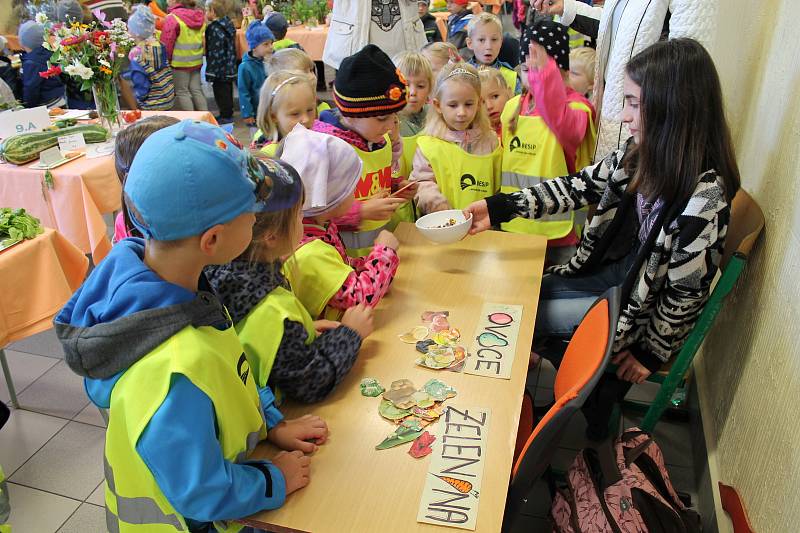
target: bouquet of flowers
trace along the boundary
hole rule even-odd
[[[40,12],[36,16],[36,21],[45,26],[46,36],[43,46],[53,52],[49,62],[51,67],[46,71],[39,74],[43,77],[57,76],[63,73],[81,80],[81,91],[93,90],[97,111],[103,121],[109,124],[104,124],[111,132],[113,126],[119,124],[119,107],[116,86],[114,81],[120,73],[124,59],[134,44],[134,40],[128,33],[126,23],[119,18],[107,23],[102,12],[96,9],[93,13],[97,21],[87,25],[77,22],[67,24],[50,22],[45,14]]]

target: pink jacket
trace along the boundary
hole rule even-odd
[[[437,183],[437,179],[429,162],[422,152],[418,147],[413,157],[413,169],[411,173],[411,180],[418,181],[419,184],[415,198],[420,210],[424,213],[428,213],[438,205],[442,203],[447,203],[447,199],[441,192]],[[499,143],[498,138],[494,131],[486,132],[482,135],[476,128],[464,131],[448,130],[444,140],[456,143],[469,154],[482,155],[489,154],[495,150]]]
[[[180,26],[175,17],[179,17],[189,28],[196,29],[200,29],[205,22],[205,13],[202,9],[196,8],[188,8],[181,5],[176,5],[168,10],[169,15],[164,20],[160,40],[166,49],[168,60],[171,62],[175,44],[178,38],[180,30]],[[199,70],[201,66],[188,68],[172,67],[182,70]]]
[[[570,173],[576,172],[575,166],[578,148],[585,138],[589,124],[589,117],[584,111],[573,109],[568,105],[572,102],[582,102],[591,109],[593,119],[595,112],[591,104],[586,98],[569,87],[564,83],[561,72],[552,57],[548,57],[548,62],[542,70],[530,69],[528,75],[531,92],[523,96],[521,116],[541,116],[546,124],[555,135],[564,152],[567,165]],[[533,110],[529,110],[531,95],[536,104]]]

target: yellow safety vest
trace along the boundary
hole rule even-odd
[[[308,336],[305,344],[309,344],[317,337],[313,321],[307,310],[292,292],[282,287],[276,287],[241,320],[235,326],[246,355],[252,365],[251,369],[257,386],[262,388],[266,386],[279,347],[284,335],[284,319],[303,324]],[[277,404],[281,404],[282,394],[276,386],[273,390]]]
[[[0,464],[0,533],[10,533],[12,527],[6,523],[11,511],[10,506],[10,502],[4,472]]]
[[[324,111],[326,110],[330,110],[331,109],[330,105],[326,102],[323,101],[318,104],[317,108],[318,116]]]
[[[167,396],[173,374],[181,374],[207,395],[213,403],[221,451],[227,461],[242,462],[266,435],[266,425],[249,363],[233,326],[222,331],[210,326],[188,326],[157,347],[124,372],[115,385],[111,396],[105,448],[106,507],[108,528],[113,531],[154,533],[189,531],[184,518],[178,514],[163,494],[150,470],[136,451],[136,445],[149,422]],[[235,532],[243,528],[238,523],[214,523],[218,531]]]
[[[273,44],[273,51],[278,51],[289,47],[293,45],[297,44],[297,42],[287,38],[282,39],[274,41]]]
[[[417,147],[417,141],[419,134],[408,137],[402,137],[403,150],[398,175],[404,179],[409,179],[413,166],[413,157]],[[417,219],[413,201],[408,201],[399,207],[392,218],[390,224],[390,229],[393,231],[396,226],[401,222],[413,222]]]
[[[491,154],[475,155],[465,152],[458,144],[427,135],[420,135],[417,142],[418,147],[431,165],[439,189],[454,209],[463,209],[473,202],[494,194],[499,190],[502,148],[498,146]]]
[[[518,108],[520,96],[516,96],[507,103],[501,115],[503,148],[501,192],[508,193],[534,186],[546,179],[568,175],[568,170],[562,147],[541,116],[519,116],[516,130],[512,135],[509,124]],[[573,228],[574,213],[570,212],[553,215],[546,215],[536,220],[517,218],[500,226],[503,230],[517,233],[540,234],[550,239],[557,239],[566,236]],[[591,110],[583,103],[573,102],[568,105],[574,109],[584,110],[590,117],[590,133],[584,138],[575,166],[582,168],[591,161],[583,161],[581,153],[588,151],[584,146],[594,146],[594,126],[591,120]]]
[[[516,91],[517,83],[518,76],[516,71],[508,68],[504,66],[500,66],[500,71],[506,83],[513,93]]]
[[[335,294],[340,290],[347,278],[353,271],[352,267],[345,263],[336,248],[320,239],[316,239],[301,246],[284,265],[283,272],[289,281],[294,294],[312,318],[325,318],[331,320],[338,320],[341,316],[340,310],[328,307],[328,303]]]
[[[169,15],[175,18],[179,25],[180,29],[173,51],[171,66],[179,68],[188,68],[201,66],[203,62],[204,46],[205,22],[200,29],[190,29],[181,18],[175,15]]]
[[[273,142],[263,146],[260,150],[260,152],[274,159],[278,148],[279,142]]]
[[[384,191],[391,192],[392,164],[392,145],[388,135],[384,135],[385,145],[381,149],[369,152],[353,147],[363,164],[361,176],[355,190],[355,198],[360,201],[364,201],[374,197]],[[341,235],[348,254],[353,257],[360,257],[368,254],[371,250],[375,239],[381,230],[385,229],[391,220],[362,220],[358,231],[342,231]]]

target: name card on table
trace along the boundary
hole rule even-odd
[[[44,106],[34,108],[12,111],[11,110],[0,113],[0,138],[5,138],[24,133],[40,132],[46,127],[50,127],[50,119],[47,108]]]
[[[84,137],[82,133],[76,133],[58,137],[58,142],[59,150],[64,153],[81,149],[85,147],[86,145]]]
[[[52,147],[43,151],[39,155],[39,165],[46,167],[52,165],[61,161],[65,158],[58,147]]]
[[[470,349],[465,363],[464,372],[470,374],[505,379],[510,379],[512,367],[514,360],[518,335],[523,312],[523,306],[492,303],[485,303],[481,312],[479,325],[476,332],[473,344]]]
[[[417,518],[418,522],[475,530],[486,454],[490,416],[490,411],[486,408],[461,408],[448,405],[439,420],[438,427],[445,431],[432,446],[433,450],[423,491]]]

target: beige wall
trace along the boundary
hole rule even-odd
[[[711,464],[711,473],[740,490],[756,531],[760,533],[800,531],[800,191],[800,13],[800,0],[720,0],[717,33],[712,49],[721,78],[743,182],[766,214],[766,235],[757,246],[737,288],[721,314],[697,364],[697,381]],[[720,518],[720,531],[729,531],[729,521]]]
[[[16,28],[13,28],[11,22],[12,0],[0,0],[0,34],[16,33]]]

